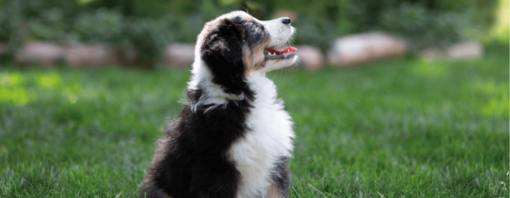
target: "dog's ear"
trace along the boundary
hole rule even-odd
[[[202,58],[208,59],[211,58],[217,59],[222,58],[231,64],[236,65],[242,62],[242,37],[241,33],[236,26],[231,20],[227,19],[223,19],[216,25],[215,29],[211,31],[205,39],[202,50]]]
[[[234,22],[229,19],[223,19],[218,21],[205,38],[201,51],[201,57],[210,69],[213,75],[213,82],[221,86],[226,93],[235,94],[241,94],[247,87],[244,78],[245,69],[243,61],[243,42],[242,34]]]

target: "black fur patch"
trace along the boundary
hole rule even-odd
[[[242,136],[246,130],[245,124],[247,115],[251,106],[248,100],[241,100],[239,101],[231,101],[226,104],[226,108],[216,108],[204,113],[208,106],[202,106],[198,108],[196,113],[191,112],[190,107],[186,106],[176,118],[177,123],[171,124],[172,128],[166,131],[165,138],[172,137],[171,147],[166,148],[166,152],[163,158],[157,163],[152,165],[149,174],[153,174],[153,178],[148,178],[153,182],[157,189],[161,189],[168,195],[175,198],[186,197],[192,198],[197,197],[217,197],[234,198],[236,193],[240,174],[232,162],[227,159],[227,152],[233,142]],[[188,98],[200,98],[201,91],[188,92]],[[144,187],[144,193],[150,193],[159,194],[158,190],[148,189]]]
[[[251,91],[248,86],[245,79],[245,67],[242,59],[243,57],[243,45],[247,45],[251,48],[260,43],[265,39],[267,39],[268,34],[265,30],[263,26],[255,22],[247,22],[240,18],[242,17],[237,17],[232,20],[228,19],[224,19],[220,21],[218,27],[207,35],[201,50],[201,57],[210,69],[213,75],[213,82],[221,86],[224,92],[237,95],[243,93],[250,95],[252,95]]]
[[[277,187],[282,198],[287,198],[289,197],[290,183],[289,170],[287,164],[287,158],[285,157],[281,157],[277,163],[274,170],[273,169],[272,178],[274,183]]]
[[[210,69],[213,75],[212,82],[222,86],[223,90],[227,93],[236,94],[240,94],[250,89],[245,81],[244,73],[245,69],[242,59],[243,55],[242,50],[242,35],[233,22],[225,18],[218,26],[218,28],[210,33],[206,38],[202,47],[202,58]]]

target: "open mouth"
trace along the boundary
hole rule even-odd
[[[271,48],[266,48],[264,51],[265,58],[268,59],[286,59],[290,58],[294,56],[297,49],[293,47],[288,47],[284,49],[278,49],[270,47]]]

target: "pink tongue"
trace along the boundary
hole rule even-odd
[[[266,49],[271,52],[286,53],[293,53],[297,51],[297,49],[293,47],[288,47],[286,48],[281,50],[273,49]]]
[[[298,50],[296,48],[292,47],[288,47],[285,49],[292,53],[296,52]]]

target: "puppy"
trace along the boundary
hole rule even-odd
[[[289,18],[285,17],[267,21],[261,21],[242,11],[234,11],[206,23],[197,40],[191,80],[186,93],[188,100],[186,105],[179,115],[164,128],[164,137],[158,143],[152,164],[144,180],[141,197],[160,198],[234,198],[289,197],[289,171],[287,165],[287,158],[291,157],[293,132],[291,117],[283,108],[283,102],[278,99],[275,84],[264,76],[266,72],[292,65],[299,58],[293,53],[297,50],[292,47],[279,49],[295,32]]]

